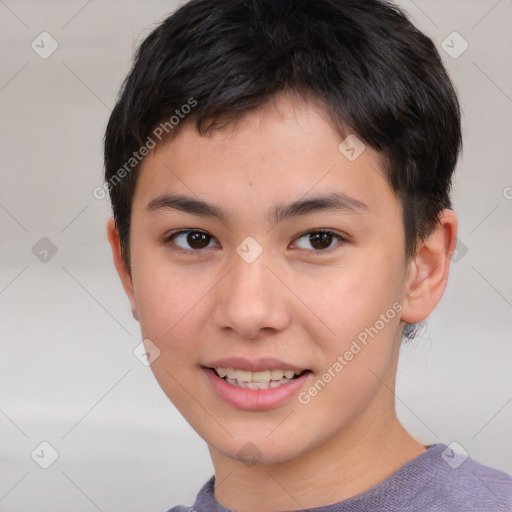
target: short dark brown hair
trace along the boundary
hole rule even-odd
[[[424,239],[437,224],[440,210],[450,207],[451,178],[462,146],[459,105],[456,94],[433,42],[412,24],[402,10],[389,2],[377,0],[190,0],[168,17],[147,36],[138,49],[132,69],[125,81],[107,126],[104,144],[105,178],[125,260],[130,267],[129,241],[131,208],[141,157],[139,153],[160,124],[164,123],[166,139],[176,135],[185,122],[195,122],[198,133],[205,134],[221,116],[229,120],[260,106],[279,92],[288,91],[305,98],[314,97],[324,104],[334,128],[342,134],[344,126],[381,154],[390,185],[400,198],[403,209],[406,255],[413,256],[419,240]]]

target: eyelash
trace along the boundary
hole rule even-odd
[[[174,243],[173,240],[181,235],[186,235],[190,233],[200,233],[205,235],[212,240],[215,238],[206,232],[198,229],[185,229],[172,233],[165,237],[164,242],[166,244],[171,244],[175,246],[170,248],[172,251],[184,254],[192,255],[196,256],[205,251],[208,247],[201,249],[185,249],[177,247]],[[326,229],[317,229],[308,231],[297,236],[294,240],[299,240],[304,237],[315,233],[319,233],[331,235],[339,240],[338,244],[336,244],[326,249],[298,249],[316,255],[320,255],[331,252],[335,248],[341,243],[346,242],[347,238],[333,231]]]

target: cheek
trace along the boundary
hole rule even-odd
[[[340,400],[348,400],[352,396],[370,394],[378,383],[378,379],[369,370],[380,376],[384,375],[392,365],[397,345],[396,334],[399,328],[401,307],[399,282],[401,277],[398,266],[367,261],[363,264],[350,266],[350,271],[344,274],[341,269],[325,280],[316,280],[316,286],[306,295],[313,311],[329,326],[329,330],[324,327],[315,327],[316,333],[311,333],[312,339],[317,339],[324,356],[325,369],[335,373],[338,384],[330,387]],[[337,371],[333,366],[338,361],[338,356],[342,357],[343,369]]]
[[[199,343],[203,337],[200,331],[205,321],[201,306],[201,298],[210,287],[193,279],[187,272],[174,270],[153,264],[147,264],[144,269],[138,266],[138,273],[134,273],[134,286],[137,303],[141,333],[144,339],[149,339],[158,347],[160,354],[151,365],[151,369],[163,390],[179,410],[186,411],[191,408],[190,393],[194,394],[197,376],[189,369],[199,363]]]
[[[340,268],[328,275],[315,278],[315,283],[305,283],[301,295],[307,298],[306,303],[311,305],[311,309],[333,330],[336,337],[346,339],[357,335],[361,330],[374,324],[381,314],[385,313],[400,296],[398,284],[400,277],[396,271],[396,265],[390,266],[379,265],[376,261],[367,263],[347,265],[348,272]]]
[[[176,269],[167,264],[159,262],[148,257],[136,260],[133,273],[134,289],[141,329],[143,336],[155,340],[161,346],[161,350],[172,344],[179,351],[179,345],[190,346],[190,341],[186,335],[189,330],[184,328],[193,320],[194,315],[200,310],[199,305],[201,298],[209,288],[206,283],[198,281],[194,276],[192,266],[188,269]]]
[[[381,381],[387,381],[396,363],[396,352],[397,348],[396,335],[400,319],[399,310],[400,306],[388,275],[375,272],[381,275],[381,282],[377,283],[376,275],[369,272],[354,272],[350,275],[329,280],[329,291],[322,294],[318,288],[313,295],[309,295],[314,312],[330,327],[329,331],[317,321],[309,334],[316,342],[323,355],[323,367],[316,377],[326,383],[325,387],[320,383],[315,386],[322,391],[309,388],[314,396],[311,400],[309,411],[322,424],[331,425],[335,428],[362,412],[381,387]]]

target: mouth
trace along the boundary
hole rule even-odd
[[[271,357],[246,357],[234,356],[207,362],[209,363],[201,365],[209,388],[216,396],[229,405],[240,410],[262,411],[285,405],[290,402],[297,393],[309,384],[314,377],[313,371],[296,365],[289,362]]]
[[[227,367],[212,367],[211,369],[216,375],[227,383],[233,386],[247,389],[258,390],[263,390],[280,387],[298,378],[309,370],[272,369],[257,371],[250,371]]]
[[[203,367],[207,382],[215,395],[226,403],[235,408],[241,410],[262,411],[274,408],[289,403],[296,394],[308,384],[312,377],[313,372],[309,370],[260,370],[252,372],[247,370],[240,370],[230,367],[216,367]],[[267,382],[258,382],[263,380]]]

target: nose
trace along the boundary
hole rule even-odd
[[[264,334],[285,329],[290,324],[291,314],[290,295],[285,285],[278,277],[279,273],[265,256],[265,251],[256,260],[250,263],[246,261],[235,252],[231,258],[229,271],[216,288],[215,312],[214,317],[217,327],[224,330],[229,329],[237,332],[240,337],[253,340]]]

